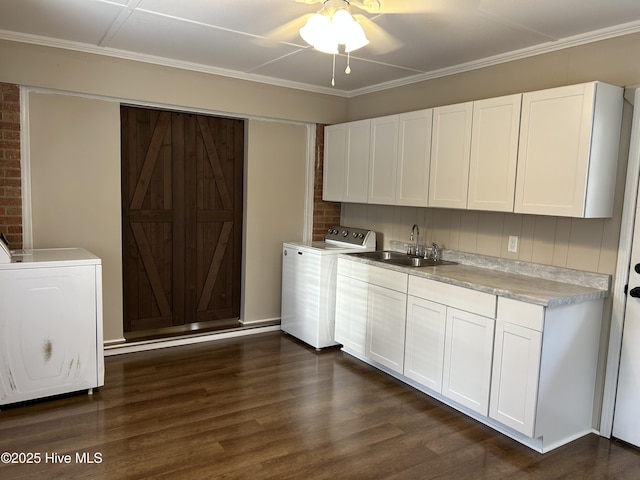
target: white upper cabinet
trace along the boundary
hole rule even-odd
[[[523,94],[515,203],[514,212],[520,213],[589,218],[611,217],[612,213],[622,114],[623,88],[597,82],[583,84],[556,88]]]
[[[324,133],[324,149],[323,172],[323,200],[328,201],[343,201],[346,189],[346,135],[347,129],[344,124],[326,126]]]
[[[368,203],[377,204],[395,204],[396,191],[398,140],[398,115],[387,116],[371,119],[370,159],[369,178]]]
[[[428,203],[429,175],[431,152],[431,138],[433,113],[432,109],[428,109],[399,115],[398,122],[398,158],[395,205],[427,207]]]
[[[522,94],[506,96],[477,101],[473,105],[473,113],[467,208],[471,210],[498,211],[512,212],[514,207],[514,199]]]
[[[473,102],[434,108],[433,113],[432,146],[430,172],[429,195],[429,206],[452,208],[467,208],[467,198],[472,122]]]
[[[598,82],[587,83],[446,106],[329,126],[325,130],[325,149],[323,199],[329,201],[424,207],[435,207],[573,217],[602,218],[612,215],[622,116],[623,88]]]
[[[328,201],[350,202],[355,203],[366,203],[368,194],[370,147],[371,119],[329,126],[325,128],[325,142],[323,176],[323,200]]]
[[[429,173],[431,146],[432,110],[428,109],[397,115],[375,118],[371,120],[371,154],[369,193],[368,203],[375,204],[416,206],[428,206]]]

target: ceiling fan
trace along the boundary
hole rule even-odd
[[[290,41],[299,35],[309,44],[319,51],[333,55],[333,66],[332,85],[335,85],[335,54],[347,53],[346,75],[350,73],[350,52],[366,46],[370,50],[378,54],[384,54],[402,47],[403,43],[374,22],[375,18],[384,14],[402,14],[433,13],[467,7],[478,2],[480,0],[294,0],[295,2],[309,5],[322,4],[322,8],[314,13],[308,13],[301,16],[269,33],[266,38],[270,42],[283,42]],[[352,7],[361,11],[362,13],[351,14]]]

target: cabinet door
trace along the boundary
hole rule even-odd
[[[442,394],[451,399],[483,415],[488,415],[492,355],[495,320],[451,308],[447,308],[447,333],[445,347],[445,361]]]
[[[496,332],[489,416],[494,419],[530,437],[534,434],[542,337],[541,332],[510,323],[498,320],[496,326]]]
[[[398,114],[371,119],[370,161],[368,203],[391,205],[395,203],[396,191],[398,124]]]
[[[338,274],[336,286],[335,341],[341,344],[352,351],[361,355],[365,355],[368,283]]]
[[[468,197],[467,208],[473,210],[513,212],[516,177],[516,169],[522,94],[518,94],[474,102],[473,111],[471,154],[470,160]]]
[[[593,119],[595,84],[591,83],[532,92],[523,94],[520,142],[519,141],[518,166],[515,205],[515,213],[522,213],[579,217],[583,216],[587,183],[587,174],[591,141],[591,130]]]
[[[96,269],[92,266],[75,266],[71,267],[31,268],[0,271],[0,404],[5,404],[98,387]]]
[[[396,188],[396,205],[415,206],[424,207],[428,206],[429,176],[431,157],[431,138],[433,113],[431,109],[399,114],[398,125],[398,164]]]
[[[429,195],[429,207],[467,208],[467,201],[473,102],[433,108],[432,149],[430,172]]]
[[[323,200],[328,201],[335,201],[339,202],[344,200],[346,191],[346,168],[347,152],[346,148],[347,144],[347,128],[345,124],[326,126],[324,133],[324,149],[323,172]]]
[[[446,323],[446,306],[408,295],[407,306],[406,337],[404,375],[437,392],[442,393],[442,385]]]
[[[404,357],[406,306],[407,294],[374,285],[369,285],[368,295],[366,356],[372,360],[386,366],[399,373],[403,373]]]
[[[370,134],[371,120],[368,119],[360,121],[347,123],[347,129],[346,136],[347,148],[345,190],[343,201],[357,203],[367,203],[368,194],[370,153]]]

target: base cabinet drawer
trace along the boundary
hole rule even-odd
[[[496,312],[496,295],[478,291],[454,285],[444,283],[416,276],[409,276],[408,294],[455,308],[477,314],[486,317],[495,318]]]

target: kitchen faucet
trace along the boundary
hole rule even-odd
[[[432,256],[433,260],[438,261],[440,260],[440,248],[436,243],[432,243],[431,246],[433,251]]]
[[[415,235],[415,249],[413,252],[416,256],[420,256],[419,237],[420,233],[419,232],[419,228],[417,224],[413,224],[410,234],[410,241],[414,241],[414,233]],[[412,247],[409,247],[409,254],[413,254],[411,252]]]

